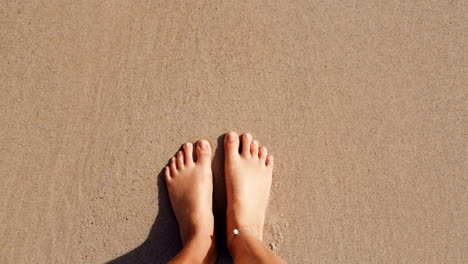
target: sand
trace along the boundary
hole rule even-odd
[[[177,228],[164,185],[158,178],[162,168],[183,143],[207,138],[214,148],[215,208],[221,230],[224,205],[222,136],[226,131],[251,132],[274,155],[276,165],[264,241],[290,263],[466,263],[467,206],[466,185],[466,92],[464,39],[466,24],[462,1],[401,1],[157,1],[97,1],[93,4],[79,1],[1,1],[0,6],[0,200],[0,263],[164,263],[180,249]],[[224,254],[221,262],[230,262]]]

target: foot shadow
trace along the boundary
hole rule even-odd
[[[147,238],[140,246],[113,260],[106,263],[108,264],[134,264],[138,263],[145,264],[161,264],[169,262],[182,248],[182,244],[180,239],[177,222],[171,206],[164,178],[164,169],[157,175],[158,197],[158,206],[159,210],[156,219],[152,226],[149,234]]]
[[[215,226],[216,242],[218,254],[218,258],[217,263],[222,264],[229,264],[233,263],[232,257],[231,257],[227,248],[226,229],[226,208],[227,204],[226,197],[226,190],[224,170],[224,134],[217,138],[217,146],[215,150],[212,164],[213,178],[213,209],[215,220]]]
[[[157,175],[158,199],[158,213],[147,238],[140,246],[106,263],[107,264],[160,264],[168,262],[179,253],[182,247],[177,221],[173,212],[164,178],[164,169]],[[214,156],[212,164],[213,178],[213,209],[215,220],[215,232],[217,243],[218,257],[217,264],[233,263],[232,259],[227,249],[226,240],[226,195],[224,175],[224,151],[223,146],[224,134],[217,138],[218,145],[214,152]]]

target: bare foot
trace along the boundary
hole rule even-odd
[[[214,232],[214,218],[212,210],[212,201],[213,183],[211,167],[211,160],[212,150],[208,141],[204,140],[199,140],[196,147],[197,161],[193,161],[193,147],[191,143],[184,144],[183,149],[176,154],[170,161],[170,165],[165,168],[165,177],[168,188],[171,203],[177,219],[182,240],[185,248],[190,243],[196,245],[197,252],[201,253],[203,262],[211,263],[216,259]]]
[[[230,247],[233,229],[238,229],[247,228],[256,233],[258,238],[262,240],[265,215],[268,203],[272,179],[273,163],[273,156],[267,156],[267,149],[264,147],[259,148],[258,141],[252,139],[251,135],[247,133],[242,135],[242,153],[239,153],[239,136],[234,132],[227,133],[224,140],[225,150],[225,174],[227,197],[227,230],[228,246]]]

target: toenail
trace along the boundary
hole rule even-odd
[[[186,143],[185,146],[186,148],[190,147],[190,143]]]
[[[202,140],[201,142],[200,140],[200,147],[202,148],[206,148],[207,146],[207,145],[206,141]]]
[[[251,139],[251,135],[247,133],[248,134],[245,134],[246,139]]]
[[[230,132],[232,133],[228,133],[227,136],[228,143],[229,142],[234,142],[235,141],[235,137],[234,133]]]

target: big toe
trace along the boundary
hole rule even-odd
[[[196,149],[197,159],[197,163],[204,163],[208,162],[208,164],[211,160],[212,150],[210,144],[207,140],[201,139],[203,140],[198,141],[197,144]]]
[[[239,137],[237,133],[235,132],[228,132],[225,136],[224,141],[225,153],[227,157],[232,157],[236,155],[239,155]]]

